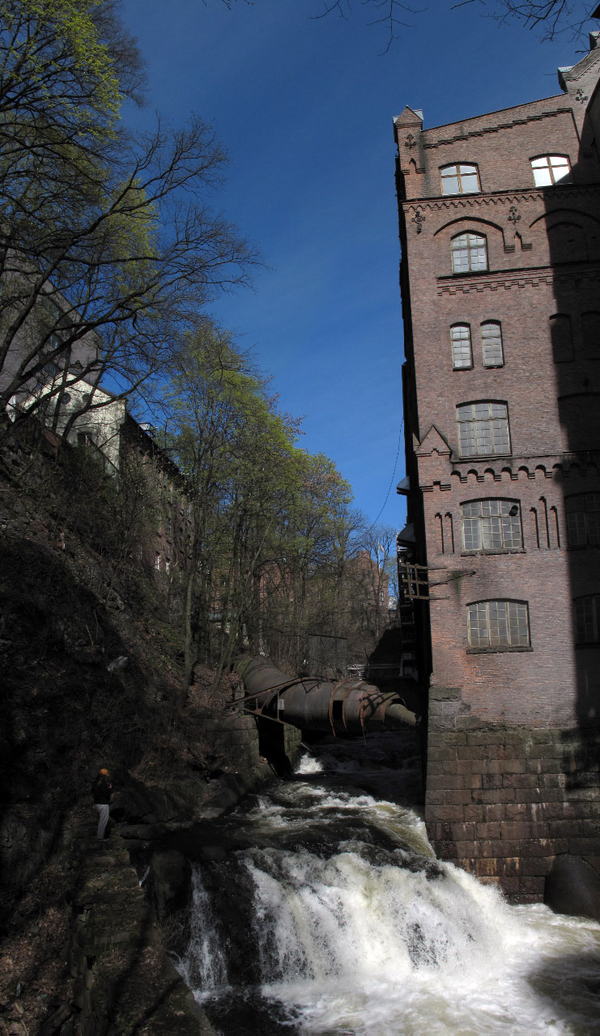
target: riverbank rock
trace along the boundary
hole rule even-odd
[[[561,854],[555,858],[545,882],[544,901],[555,912],[573,916],[587,917],[600,922],[600,875],[596,869],[583,858],[566,854]]]

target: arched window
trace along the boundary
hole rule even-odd
[[[477,551],[484,550],[491,551],[514,550],[522,548],[521,510],[518,502],[514,500],[489,498],[465,503],[461,505],[461,517],[463,549]]]
[[[452,263],[452,273],[480,272],[488,270],[487,247],[487,241],[485,237],[468,231],[452,239],[451,247]]]
[[[530,646],[530,638],[527,602],[510,600],[487,600],[473,603],[467,606],[468,643],[471,648],[521,648]]]
[[[489,321],[481,324],[482,353],[483,365],[488,368],[503,366],[504,362],[501,324],[496,321]]]
[[[531,164],[534,180],[536,186],[549,186],[565,180],[565,178],[570,176],[571,168],[568,156],[552,155],[546,155],[531,160]]]
[[[586,261],[588,257],[588,249],[586,237],[583,227],[575,223],[564,221],[548,226],[548,239],[551,262],[558,263],[577,262]]]
[[[452,326],[450,330],[451,336],[451,341],[452,363],[453,369],[467,369],[472,368],[473,364],[472,359],[471,334],[470,326],[467,324],[457,324]]]
[[[574,599],[575,637],[578,644],[596,643],[600,641],[599,621],[600,615],[600,595],[587,595]]]
[[[565,500],[565,505],[567,521],[567,537],[569,546],[600,545],[600,493],[588,492],[568,496]]]
[[[467,403],[457,406],[457,414],[460,457],[510,453],[510,439],[507,404],[491,401]]]
[[[581,320],[583,343],[583,353],[586,359],[600,359],[600,312],[596,311],[590,311],[582,314]]]
[[[442,195],[451,195],[477,193],[481,190],[480,186],[478,170],[476,165],[459,164],[444,166],[440,170]]]

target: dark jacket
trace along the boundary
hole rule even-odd
[[[99,804],[109,804],[111,799],[112,784],[108,776],[99,774],[92,783],[92,792],[94,803]]]

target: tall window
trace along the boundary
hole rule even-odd
[[[476,193],[480,191],[480,186],[477,165],[460,164],[446,166],[440,169],[442,195],[450,195]]]
[[[567,523],[567,537],[569,546],[600,545],[600,493],[589,492],[568,496],[565,500]]]
[[[522,601],[500,600],[486,600],[467,605],[468,643],[471,648],[514,648],[530,646],[530,640],[527,602]]]
[[[556,155],[546,155],[531,160],[531,165],[536,186],[548,186],[565,179],[570,173],[571,169],[568,157]]]
[[[574,599],[576,644],[598,643],[600,639],[599,631],[600,595],[588,595]]]
[[[487,241],[485,237],[476,233],[467,232],[453,238],[451,243],[452,273],[479,272],[488,270],[487,249]]]
[[[471,335],[470,325],[466,324],[456,324],[451,327],[451,339],[452,361],[453,369],[467,369],[473,367],[472,358]]]
[[[600,312],[596,311],[590,311],[582,314],[581,319],[583,342],[583,352],[586,359],[600,359]]]
[[[500,322],[486,322],[481,325],[482,351],[483,365],[488,368],[503,366],[504,362],[502,337],[501,326]]]
[[[552,344],[553,358],[555,363],[570,361],[573,359],[573,342],[570,316],[565,314],[555,314],[549,318],[550,324],[550,332]]]
[[[462,404],[457,407],[457,415],[459,439],[459,452],[462,457],[473,455],[510,454],[510,440],[507,405],[503,403],[486,401]]]
[[[499,550],[518,549],[522,547],[522,530],[519,504],[513,500],[491,499],[467,502],[461,506],[461,519],[464,550]]]

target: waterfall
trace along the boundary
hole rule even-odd
[[[193,932],[181,972],[222,1035],[284,1032],[306,1036],[501,1036],[596,1033],[600,1028],[600,924],[556,915],[543,906],[510,907],[496,891],[451,865],[434,859],[419,815],[402,805],[364,792],[364,786],[397,781],[397,769],[360,767],[328,749],[319,761],[307,760],[296,780],[278,785],[270,796],[262,796],[227,819],[248,847],[230,853],[227,862],[195,868]]]

